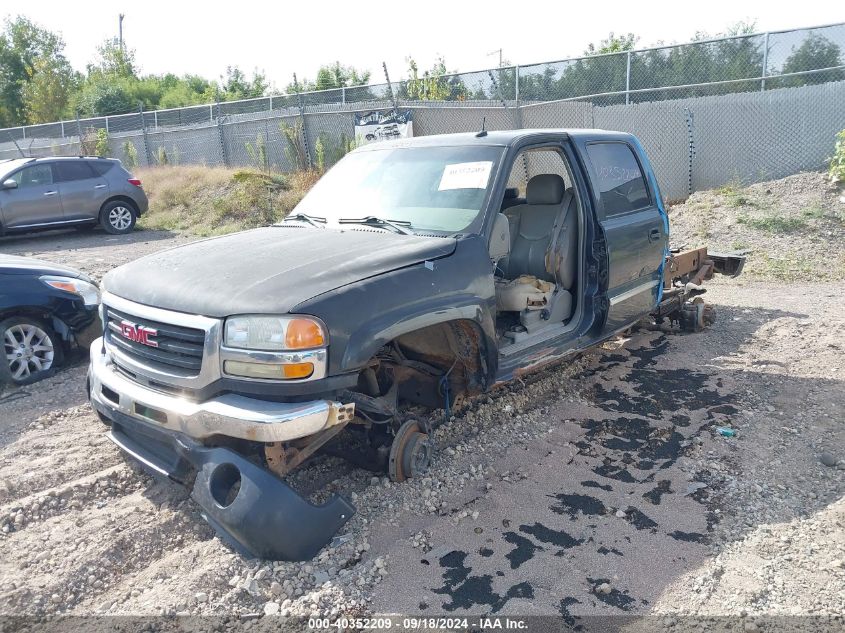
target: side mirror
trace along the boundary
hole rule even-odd
[[[18,187],[18,183],[13,179],[8,179],[3,182],[2,187],[4,189],[15,189]]]
[[[509,254],[510,250],[510,226],[508,218],[503,213],[498,213],[494,221],[488,248],[490,256],[492,261],[496,262]]]

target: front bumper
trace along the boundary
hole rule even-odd
[[[336,495],[320,506],[310,503],[281,480],[233,450],[221,447],[207,447],[180,434],[167,431],[129,417],[118,410],[92,400],[92,406],[112,423],[109,437],[118,447],[155,474],[162,475],[189,487],[193,478],[191,497],[201,506],[204,519],[213,527],[220,537],[242,555],[270,560],[302,561],[312,559],[355,512],[354,506],[344,497]]]
[[[90,396],[93,402],[114,408],[129,417],[153,423],[162,428],[181,433],[201,441],[218,435],[258,442],[274,442],[287,441],[315,434],[334,425],[348,422],[354,414],[354,405],[325,400],[296,403],[266,401],[234,394],[227,394],[201,402],[193,402],[179,396],[154,390],[133,381],[117,370],[103,351],[102,340],[98,338],[90,345]]]
[[[109,362],[99,339],[91,345],[91,365],[89,371],[89,395],[92,406],[111,426],[109,437],[117,446],[149,470],[192,488],[191,496],[202,508],[204,517],[224,540],[244,555],[273,560],[306,560],[312,558],[356,511],[347,499],[337,494],[320,507],[312,504],[271,473],[230,448],[205,446],[200,440],[222,435],[257,441],[273,441],[299,433],[307,435],[342,421],[340,411],[351,416],[352,410],[338,403],[323,401],[307,403],[270,403],[237,396],[225,396],[203,403],[194,403],[146,388],[121,375]]]

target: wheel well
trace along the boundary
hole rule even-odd
[[[120,195],[116,195],[109,198],[101,205],[100,212],[101,214],[106,205],[110,203],[118,201],[128,204],[135,212],[137,216],[140,216],[139,210],[137,205],[132,199],[127,196]]]
[[[367,397],[367,403],[361,402],[359,408],[369,406],[373,415],[388,415],[398,403],[405,402],[436,408],[455,405],[464,399],[485,391],[490,382],[485,339],[478,325],[471,320],[454,320],[430,326],[400,335],[381,348],[360,374],[357,391]]]
[[[0,310],[0,321],[15,317],[28,317],[42,322],[52,329],[63,341],[69,341],[70,330],[64,322],[54,315],[41,309],[33,307],[17,307],[13,309]]]

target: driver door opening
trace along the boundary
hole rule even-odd
[[[562,333],[578,322],[581,307],[579,299],[583,209],[566,159],[560,148],[552,146],[525,149],[516,158],[511,167],[508,184],[494,230],[499,232],[499,239],[508,241],[493,258],[497,311],[496,325],[500,348],[531,342]]]

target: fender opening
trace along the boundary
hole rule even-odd
[[[441,323],[401,335],[381,348],[360,373],[356,389],[341,393],[341,400],[355,404],[357,430],[363,431],[363,451],[337,453],[329,446],[326,452],[337,455],[371,470],[385,472],[395,481],[421,475],[429,466],[434,446],[431,436],[432,426],[438,422],[428,412],[439,409],[445,410],[445,418],[470,398],[485,391],[489,382],[486,349],[480,328],[473,321],[460,320]]]

